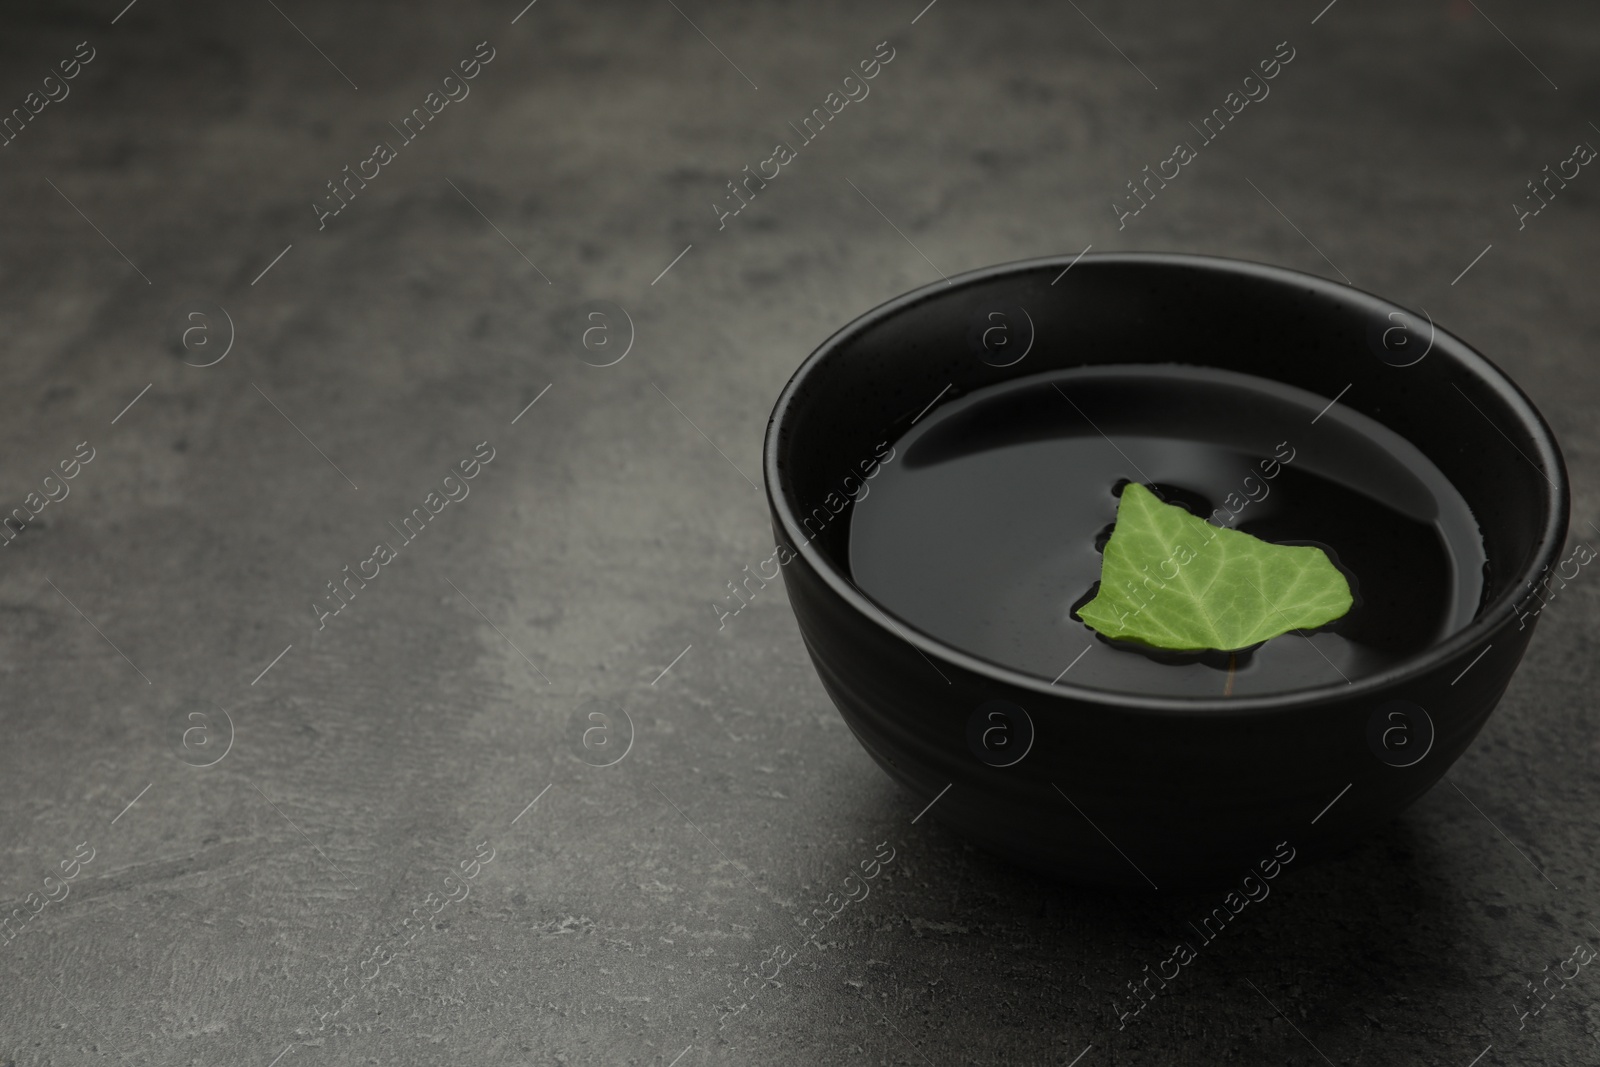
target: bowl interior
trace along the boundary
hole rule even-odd
[[[1184,363],[1237,371],[1297,386],[1369,415],[1419,448],[1461,492],[1478,521],[1488,561],[1479,624],[1521,602],[1565,531],[1567,499],[1564,467],[1550,431],[1526,397],[1489,361],[1415,312],[1346,286],[1278,268],[1208,257],[1122,254],[1031,261],[978,271],[907,294],[864,315],[823,344],[798,371],[778,401],[768,433],[765,462],[770,494],[782,532],[797,545],[809,540],[823,577],[849,598],[848,521],[807,524],[805,518],[845,492],[841,482],[887,443],[893,444],[929,407],[980,388],[1045,371],[1089,365]],[[1437,650],[1443,653],[1476,639],[1478,623],[1449,637]],[[1009,333],[1004,347],[984,333],[999,324]]]

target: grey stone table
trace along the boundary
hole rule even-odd
[[[0,505],[39,513],[0,550],[4,699],[0,704],[0,891],[15,910],[0,943],[0,1064],[1062,1064],[1587,1064],[1600,1062],[1600,975],[1582,970],[1545,1010],[1525,1018],[1527,987],[1597,940],[1594,692],[1600,581],[1587,569],[1553,602],[1500,710],[1448,779],[1346,860],[1292,871],[1137,1015],[1129,989],[1215,901],[1211,895],[1074,891],[1015,871],[952,837],[871,764],[821,691],[778,585],[721,619],[727,584],[772,552],[757,458],[769,405],[801,358],[840,323],[896,293],[978,265],[1084,249],[1209,251],[1296,266],[1419,305],[1508,368],[1553,422],[1574,475],[1574,540],[1596,536],[1596,173],[1529,189],[1594,140],[1600,19],[1580,3],[972,3],[506,3],[76,2],[6,11],[0,39],[4,443]],[[1289,62],[1136,216],[1127,189],[1280,49]],[[872,889],[766,986],[754,980],[806,912],[877,855]],[[729,190],[783,141],[796,153],[747,203]],[[829,122],[805,142],[796,128],[819,107]]]

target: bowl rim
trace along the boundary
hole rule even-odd
[[[1541,528],[1529,563],[1467,626],[1387,669],[1342,685],[1331,683],[1301,689],[1242,697],[1149,695],[1053,682],[983,658],[928,634],[895,614],[892,635],[926,656],[933,656],[980,677],[1055,700],[1163,717],[1174,714],[1267,714],[1376,696],[1418,680],[1485,641],[1515,615],[1514,604],[1524,601],[1535,577],[1553,564],[1563,546],[1570,515],[1570,491],[1566,468],[1553,432],[1532,401],[1503,370],[1465,341],[1435,324],[1436,336],[1448,342],[1442,354],[1490,388],[1533,438],[1540,473],[1549,485]],[[1103,252],[1029,258],[975,269],[918,287],[871,308],[835,331],[807,356],[787,382],[774,404],[763,441],[763,473],[768,504],[792,550],[803,557],[834,594],[881,631],[890,611],[858,590],[806,537],[787,500],[779,452],[780,431],[791,416],[796,395],[826,360],[858,335],[915,306],[981,282],[1071,265],[1111,264],[1180,267],[1255,277],[1311,290],[1348,306],[1352,293],[1413,317],[1415,312],[1377,294],[1289,268],[1223,256],[1168,252]]]

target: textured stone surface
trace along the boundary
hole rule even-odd
[[[947,834],[871,765],[826,700],[776,586],[719,630],[711,602],[771,549],[757,457],[769,404],[803,355],[854,314],[943,273],[1079,248],[1200,250],[1282,263],[1418,304],[1508,368],[1557,429],[1574,476],[1575,538],[1596,533],[1595,176],[1586,169],[1519,233],[1524,184],[1591,139],[1600,22],[1581,4],[1362,3],[1272,5],[940,3],[880,5],[634,4],[464,4],[228,5],[117,0],[6,12],[0,40],[0,105],[15,107],[84,39],[95,58],[1,153],[2,505],[14,508],[83,440],[95,457],[0,558],[5,699],[0,704],[0,894],[19,902],[86,841],[94,860],[0,952],[0,1063],[35,1064],[1071,1064],[1217,1064],[1446,1064],[1585,1064],[1600,1056],[1600,977],[1586,972],[1519,1032],[1517,998],[1594,928],[1596,578],[1586,570],[1552,606],[1499,711],[1445,783],[1342,863],[1290,871],[1122,1031],[1112,1004],[1216,899],[1064,890],[998,864]],[[1285,40],[1297,51],[1272,88],[1120,232],[1110,202]],[[487,38],[494,61],[321,232],[310,203]],[[831,126],[720,232],[711,204],[887,38],[895,58]],[[723,1028],[733,983],[885,840],[897,853],[871,891]],[[486,439],[495,459],[320,632],[310,605]],[[638,335],[628,358],[604,370],[580,363],[565,306],[602,298],[626,308]],[[576,759],[591,698],[628,711],[634,747],[604,770]],[[391,962],[368,961],[470,859],[482,841],[495,857]],[[237,328],[228,358],[206,369],[227,327],[212,316],[212,348],[182,348],[173,313],[195,298],[218,302]]]

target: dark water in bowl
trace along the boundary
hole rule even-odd
[[[849,563],[857,587],[900,620],[969,654],[1049,680],[1139,694],[1206,696],[1263,694],[1345,682],[1381,671],[1468,624],[1481,603],[1485,554],[1476,522],[1460,495],[1420,451],[1372,419],[1310,392],[1251,376],[1197,367],[1160,365],[1051,372],[986,389],[936,408],[894,445],[902,459],[885,467],[853,509]],[[1271,542],[1322,545],[1351,580],[1358,603],[1344,618],[1312,634],[1286,633],[1241,656],[1155,654],[1102,638],[1071,614],[1099,581],[1102,547],[1116,516],[1117,494],[1127,481],[1144,482],[1170,503]]]

